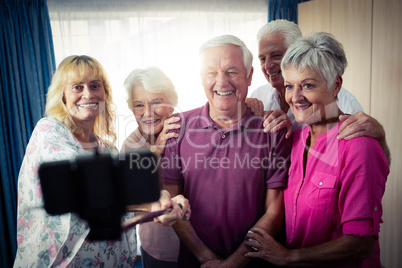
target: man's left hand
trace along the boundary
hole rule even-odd
[[[376,139],[376,140],[380,140],[385,138],[385,132],[381,124],[377,120],[370,116],[362,112],[358,112],[352,115],[340,115],[339,118],[343,123],[340,125],[338,139],[340,140],[342,139],[349,140],[353,138],[363,136],[372,137]]]
[[[375,138],[380,145],[386,156],[389,166],[391,166],[391,154],[388,146],[386,141],[385,132],[381,124],[377,120],[370,116],[362,112],[358,112],[352,115],[340,115],[339,118],[343,123],[340,125],[339,130],[338,138],[339,140],[343,139],[348,140],[357,137],[365,136]]]

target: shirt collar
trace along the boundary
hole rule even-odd
[[[215,123],[212,119],[209,114],[209,104],[208,102],[203,106],[201,108],[200,115],[199,124],[200,128],[208,128],[212,127]]]
[[[259,116],[254,118],[254,114],[252,113],[250,109],[247,108],[245,115],[241,118],[239,122],[229,129],[227,130],[235,130],[239,128],[239,126],[246,128],[251,128],[253,129],[258,128],[262,128],[262,124],[263,120]],[[216,122],[212,120],[212,119],[209,114],[209,104],[208,102],[203,106],[201,108],[200,114],[199,127],[202,128],[210,128],[214,126],[218,128],[220,128]]]
[[[317,137],[316,144],[317,144],[328,137],[329,139],[333,139],[334,136],[338,135],[339,128],[342,122],[340,122],[338,123],[330,129]],[[307,125],[302,129],[303,137],[303,141],[305,145],[307,142],[307,138],[308,138],[310,134],[310,130],[308,125]]]

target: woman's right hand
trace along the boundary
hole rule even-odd
[[[173,201],[177,203],[181,209],[183,213],[183,216],[181,220],[189,220],[191,216],[191,208],[188,199],[186,198],[182,195],[178,195],[174,197],[173,196],[172,201]]]
[[[273,264],[280,266],[286,266],[288,254],[288,250],[284,247],[271,236],[267,231],[262,228],[254,227],[247,233],[246,238],[244,244],[249,247],[250,251],[245,254],[246,257],[260,258],[265,260]]]
[[[179,134],[174,132],[170,132],[170,130],[178,129],[182,128],[180,124],[174,124],[179,121],[180,121],[180,117],[176,115],[174,115],[164,121],[164,125],[163,129],[158,136],[158,137],[154,145],[156,147],[156,151],[159,155],[163,155],[167,140],[171,138],[175,138],[179,137]]]
[[[191,213],[190,205],[187,199],[180,195],[173,198],[172,199],[168,191],[162,189],[161,196],[158,202],[152,203],[151,208],[151,212],[158,211],[164,209],[169,209],[168,212],[154,219],[155,222],[158,222],[165,226],[171,226],[179,220],[189,220]]]

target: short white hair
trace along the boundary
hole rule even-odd
[[[326,80],[328,89],[330,90],[334,84],[335,80],[337,76],[342,76],[347,65],[347,61],[344,49],[341,43],[337,41],[333,35],[325,32],[318,32],[305,37],[303,37],[289,47],[282,60],[281,65],[282,70],[285,70],[290,67],[294,67],[298,69],[302,69],[309,67],[317,72]]]
[[[247,77],[249,77],[251,72],[252,66],[253,56],[249,49],[246,46],[244,42],[237,37],[232,35],[223,35],[219,36],[209,40],[202,45],[199,50],[200,55],[202,58],[204,54],[206,49],[215,47],[228,46],[232,45],[240,48],[243,54],[243,62],[247,72]]]
[[[283,36],[285,40],[285,47],[287,48],[301,37],[302,37],[302,33],[298,25],[291,21],[290,21],[282,19],[279,20],[275,20],[268,23],[261,27],[257,34],[257,39],[258,43],[260,42],[263,37],[269,34],[278,34]]]
[[[147,91],[153,93],[164,93],[170,105],[177,106],[178,100],[178,95],[172,82],[159,68],[152,66],[144,69],[136,69],[132,71],[124,81],[124,85],[127,91],[128,97],[127,103],[131,111],[132,109],[132,103],[133,105],[132,94],[133,90],[138,87],[143,87]]]

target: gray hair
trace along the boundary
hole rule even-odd
[[[263,37],[269,34],[279,34],[283,36],[285,40],[285,45],[287,49],[291,44],[293,44],[298,38],[302,37],[302,33],[299,27],[294,22],[286,20],[281,19],[279,20],[275,20],[268,23],[261,27],[257,34],[257,39],[258,43],[260,42]]]
[[[243,55],[243,60],[247,73],[247,77],[249,77],[251,72],[252,66],[253,56],[249,49],[246,46],[244,42],[237,37],[232,35],[222,35],[209,40],[202,45],[199,50],[200,55],[202,58],[204,54],[206,49],[215,47],[228,46],[233,45],[241,48]]]
[[[309,67],[320,73],[322,77],[326,80],[328,89],[331,89],[337,76],[342,76],[347,65],[347,59],[342,44],[336,40],[332,34],[323,32],[319,32],[300,39],[289,47],[282,60],[281,65],[282,71],[290,67],[294,67],[298,69],[302,69]]]
[[[143,87],[147,91],[153,93],[164,93],[167,99],[171,105],[176,106],[178,102],[178,95],[172,82],[159,68],[153,66],[143,69],[136,69],[130,73],[123,83],[127,91],[128,97],[127,103],[131,111],[132,109],[132,103],[133,105],[132,94],[133,90],[137,87]]]

